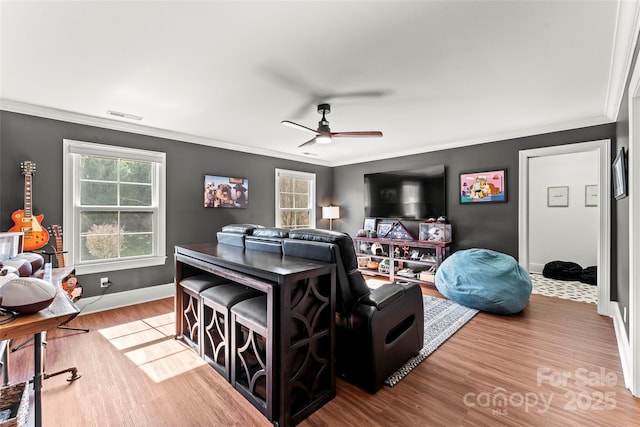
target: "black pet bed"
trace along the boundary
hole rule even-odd
[[[542,273],[544,277],[557,280],[574,281],[578,281],[596,286],[597,280],[597,266],[591,266],[583,269],[580,265],[574,262],[564,261],[552,261],[545,265]]]

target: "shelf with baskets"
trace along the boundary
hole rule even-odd
[[[449,255],[452,242],[445,242],[422,240],[410,240],[363,237],[353,237],[354,246],[358,260],[358,266],[362,274],[388,277],[392,281],[399,280],[430,284],[434,284],[436,270],[445,258]]]

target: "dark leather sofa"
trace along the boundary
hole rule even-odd
[[[351,237],[345,233],[318,229],[287,230],[255,226],[241,227],[233,225],[222,229],[218,236],[218,242],[243,246],[249,250],[281,251],[284,256],[300,257],[336,264],[336,361],[338,374],[347,380],[372,393],[378,390],[386,379],[423,348],[424,329],[422,292],[418,284],[386,284],[374,290],[369,289],[357,266],[357,259]],[[234,238],[233,233],[243,235]]]

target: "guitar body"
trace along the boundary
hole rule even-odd
[[[12,215],[12,219],[14,222],[14,226],[9,229],[10,232],[24,232],[23,249],[25,251],[31,251],[41,248],[47,244],[49,240],[49,234],[46,229],[41,226],[44,215],[42,214],[36,216],[26,217],[24,210],[16,210]]]
[[[53,236],[55,244],[54,248],[57,262],[59,268],[65,267],[65,264],[62,235],[62,229],[60,225],[52,225],[50,234]],[[79,283],[75,275],[71,274],[62,283],[62,288],[67,294],[70,299],[75,302],[79,299],[82,294],[83,290]]]

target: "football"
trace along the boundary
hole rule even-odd
[[[15,259],[24,259],[30,262],[32,269],[32,274],[33,274],[43,267],[44,263],[44,259],[42,255],[30,252],[20,253],[20,254],[16,255]]]
[[[13,258],[2,262],[2,267],[12,267],[18,270],[20,277],[27,277],[32,275],[33,271],[31,262],[29,260],[22,258]]]
[[[19,277],[10,274],[1,278],[0,291],[0,296],[2,296],[2,307],[15,312],[23,314],[35,313],[49,306],[56,296],[56,289],[52,283],[41,279],[29,277]]]

